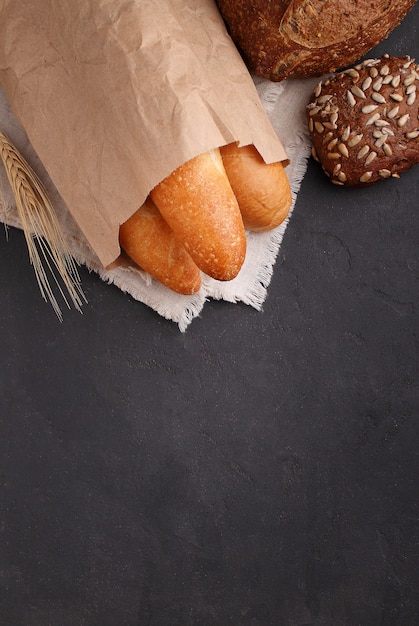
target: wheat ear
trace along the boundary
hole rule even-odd
[[[64,291],[66,290],[75,308],[80,311],[82,303],[86,299],[81,288],[77,265],[71,253],[55,213],[43,185],[34,171],[7,137],[0,130],[0,155],[15,198],[17,211],[21,223],[28,249],[30,261],[34,269],[37,281],[43,298],[50,301],[59,319],[62,320],[62,313],[49,279],[51,276],[68,309],[70,305]]]

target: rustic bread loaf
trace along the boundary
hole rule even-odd
[[[233,40],[241,52],[249,67],[256,74],[277,81],[290,77],[308,77],[332,72],[352,64],[386,37],[401,21],[414,4],[414,0],[216,0]]]
[[[398,178],[400,173],[419,163],[419,66],[409,57],[391,57],[385,55],[380,59],[369,59],[319,83],[315,89],[307,108],[307,119],[313,142],[312,155],[318,160],[333,183],[344,186],[365,186],[392,176]]]

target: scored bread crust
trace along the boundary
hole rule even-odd
[[[251,72],[276,82],[292,76],[301,78],[329,73],[352,64],[388,36],[415,4],[414,0],[310,0],[216,0],[233,40],[241,52]]]

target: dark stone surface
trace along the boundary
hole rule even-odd
[[[365,190],[342,190],[331,185],[311,161],[290,226],[286,232],[263,313],[241,305],[210,302],[186,333],[82,269],[83,284],[89,301],[82,315],[68,311],[61,326],[49,306],[40,299],[21,233],[12,229],[0,247],[0,334],[1,350],[0,451],[0,622],[1,626],[403,626],[419,625],[418,472],[418,338],[419,274],[418,169]],[[418,4],[407,20],[375,51],[418,56]]]

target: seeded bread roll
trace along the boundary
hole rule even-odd
[[[409,57],[391,57],[385,55],[380,59],[369,59],[318,84],[307,107],[307,116],[313,144],[312,156],[320,162],[325,172],[336,185],[357,187],[365,186],[390,177],[399,177],[400,173],[419,163],[419,93],[419,66]]]
[[[245,228],[252,231],[259,232],[270,230],[280,225],[288,214],[292,200],[289,182],[283,166],[281,162],[266,164],[255,147],[251,145],[240,147],[235,142],[220,148],[221,154],[226,172],[239,205]]]
[[[224,18],[233,40],[241,52],[249,67],[254,73],[274,81],[279,81],[289,77],[305,77],[326,74],[351,65],[389,35],[414,5],[416,0],[320,0],[217,0],[220,11]]]
[[[177,240],[172,230],[165,221],[152,201],[147,199],[143,206],[138,209],[125,223],[120,226],[120,243],[122,248],[134,262],[160,282],[174,291],[181,294],[193,294],[200,290],[201,282],[200,271],[184,248]]]
[[[246,235],[239,207],[225,171],[219,149],[215,149],[198,156],[182,165],[154,188],[150,194],[152,199],[169,225],[173,230],[177,238],[185,247],[198,267],[206,274],[218,280],[226,281],[234,278],[238,273],[244,261],[246,250]]]

